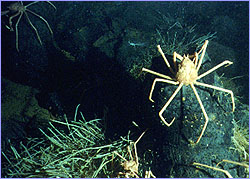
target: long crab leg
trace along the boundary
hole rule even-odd
[[[134,141],[134,148],[135,152],[136,164],[139,164],[137,152],[137,148],[136,145],[140,140],[143,136],[145,134],[146,130],[139,136],[139,137],[136,141],[135,143]]]
[[[42,42],[38,32],[36,28],[32,23],[29,18],[28,14],[25,12],[24,13],[29,23],[34,30],[36,34],[40,44],[42,45]],[[29,10],[28,12],[30,12]],[[32,11],[31,10],[31,12],[32,12]]]
[[[35,16],[36,16],[42,20],[47,26],[52,36],[53,34],[53,32],[50,26],[46,20],[41,16],[30,10],[26,9],[27,12],[29,12]]]
[[[142,68],[142,71],[149,72],[150,73],[158,76],[166,79],[173,80],[172,78],[166,75],[156,72],[152,70],[150,70],[146,68]]]
[[[17,21],[15,26],[16,34],[16,48],[19,53],[18,40],[18,25],[23,14],[24,13],[20,12],[20,15]]]
[[[232,64],[233,64],[233,62],[226,60],[225,61],[212,68],[206,72],[202,74],[199,76],[198,76],[197,80],[200,79],[205,76],[209,74],[219,68],[223,66],[224,65],[228,65],[226,67]]]
[[[26,9],[28,7],[39,2],[41,1],[35,1],[25,6]],[[44,1],[46,2],[50,5],[56,10],[57,10],[54,4],[49,1]]]
[[[200,51],[198,52],[198,55],[202,51],[201,57],[200,57],[200,60],[197,67],[197,71],[199,71],[199,68],[200,68],[203,58],[204,57],[208,43],[208,40],[205,41],[205,43],[203,45]],[[203,50],[203,51],[202,51]]]
[[[194,61],[195,67],[197,67],[198,57],[198,53],[196,51],[195,53],[194,56],[195,54]]]
[[[203,105],[201,100],[193,84],[190,84],[191,88],[192,88],[199,103],[203,113],[205,117],[205,121],[206,120],[201,133],[199,137],[195,143],[196,144],[200,141],[201,137],[202,137],[208,123],[209,119]]]
[[[151,89],[149,97],[149,100],[152,102],[154,102],[154,100],[152,100],[152,96],[153,92],[156,82],[162,82],[171,84],[176,85],[180,84],[178,83],[180,82],[177,82],[165,79],[157,78],[156,78],[153,83]]]
[[[30,2],[32,3],[25,5],[27,6],[24,6],[26,8],[34,4],[38,3],[40,1],[33,1],[35,2]],[[23,3],[21,4],[23,5]],[[26,10],[27,10],[28,9],[26,9]]]
[[[168,61],[160,46],[161,45],[157,45],[158,50],[162,56],[167,66],[170,70],[173,75],[175,74]]]
[[[222,88],[215,86],[199,82],[196,81],[194,84],[210,88],[217,90],[219,90],[230,94],[231,95],[232,103],[232,110],[234,113],[235,107],[234,96],[232,91],[227,89]]]
[[[45,1],[52,6],[56,11],[57,9],[53,3],[49,1]]]
[[[214,167],[208,165],[195,162],[191,164],[194,165],[195,165],[204,167],[218,171],[222,172],[226,174],[228,178],[233,178],[230,173],[226,170],[220,168]]]
[[[13,23],[12,23],[12,19],[15,18],[16,16],[19,16],[18,20],[19,19],[18,22],[19,22],[20,19],[20,16],[22,16],[22,13],[18,11],[17,13],[10,17],[9,20],[10,31],[14,31],[12,26]],[[19,15],[21,15],[19,16]]]
[[[170,103],[174,98],[182,87],[183,85],[183,83],[180,83],[178,87],[169,99],[162,109],[160,110],[159,115],[159,116],[166,126],[167,125],[169,127],[171,126],[175,119],[175,116],[173,119],[170,123],[166,122],[163,116],[162,115],[163,113]]]

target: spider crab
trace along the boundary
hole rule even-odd
[[[18,19],[15,25],[16,37],[16,47],[17,51],[19,51],[18,42],[18,25],[24,13],[28,22],[35,32],[38,40],[41,45],[42,45],[42,42],[38,32],[36,28],[32,23],[28,15],[28,13],[32,14],[37,17],[41,19],[47,26],[52,36],[53,36],[53,32],[50,26],[46,20],[41,16],[27,8],[35,4],[39,2],[40,1],[35,1],[30,3],[26,5],[25,6],[21,0],[20,2],[16,2],[11,4],[8,6],[8,10],[4,11],[1,12],[1,15],[5,15],[9,13],[15,13],[14,15],[10,16],[9,21],[9,25],[8,29],[11,31],[14,31],[13,26],[13,21],[12,23],[13,18],[18,17]],[[47,1],[45,1],[49,4],[56,10],[56,8],[51,2]]]
[[[235,106],[233,92],[230,90],[196,81],[202,78],[226,64],[226,66],[233,64],[233,62],[226,60],[212,68],[206,72],[198,76],[198,72],[201,66],[206,50],[208,44],[208,40],[206,40],[203,45],[199,52],[195,52],[193,56],[187,55],[182,56],[175,52],[173,53],[173,57],[174,71],[171,67],[160,46],[160,45],[157,46],[158,50],[163,58],[167,66],[174,77],[173,78],[169,76],[159,73],[142,67],[142,71],[148,72],[154,75],[161,77],[162,78],[156,78],[153,82],[149,96],[149,100],[153,102],[152,97],[153,91],[155,86],[157,82],[161,82],[175,85],[179,85],[172,95],[160,111],[159,116],[165,125],[171,126],[175,119],[175,116],[170,123],[166,122],[165,118],[163,117],[163,113],[174,98],[183,86],[184,85],[190,85],[197,99],[205,118],[205,123],[202,130],[200,135],[197,140],[194,144],[198,143],[202,137],[208,123],[209,119],[201,100],[196,90],[195,85],[210,88],[228,93],[231,95],[232,103],[232,111],[235,111]],[[177,63],[176,59],[178,59],[182,62],[179,63],[177,70]],[[200,54],[200,59],[198,58]]]
[[[140,178],[138,174],[139,168],[139,161],[137,153],[137,146],[136,148],[137,143],[138,143],[145,133],[147,131],[144,131],[136,141],[137,142],[131,142],[129,146],[127,147],[129,155],[128,160],[121,155],[116,151],[114,151],[114,155],[115,154],[120,157],[125,162],[121,163],[121,165],[123,168],[125,172],[119,172],[118,178],[122,178],[119,176],[124,176],[127,178],[132,178],[137,177],[135,178]],[[143,178],[152,178],[150,177],[156,178],[150,169],[149,170],[145,172],[145,177]],[[133,150],[134,148],[134,152]]]

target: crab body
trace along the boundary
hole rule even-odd
[[[188,85],[195,82],[198,76],[198,72],[196,68],[195,69],[195,65],[188,57],[184,57],[184,58],[180,64],[179,63],[178,72],[176,74],[176,80],[179,82],[185,84],[183,85]]]
[[[25,11],[26,10],[25,6],[21,3],[19,2],[15,2],[17,3],[10,4],[10,6],[8,6],[8,9],[13,12],[17,12],[20,13]]]

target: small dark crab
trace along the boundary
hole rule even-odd
[[[29,7],[39,2],[40,1],[35,1],[30,3],[26,5],[25,6],[21,0],[20,2],[16,2],[11,4],[7,7],[8,9],[9,10],[1,11],[1,17],[2,15],[6,15],[9,13],[15,13],[9,17],[9,26],[5,26],[11,31],[14,31],[13,24],[12,20],[16,17],[18,17],[17,21],[15,25],[16,39],[16,47],[17,51],[19,51],[18,42],[18,25],[23,15],[25,15],[26,18],[28,22],[35,32],[38,40],[41,45],[42,45],[42,42],[37,29],[36,28],[32,23],[29,17],[28,13],[29,13],[41,19],[47,26],[52,36],[53,36],[53,32],[48,22],[40,15],[28,9],[28,7]],[[56,8],[51,2],[47,1],[44,2],[46,2],[50,5],[56,10]]]

